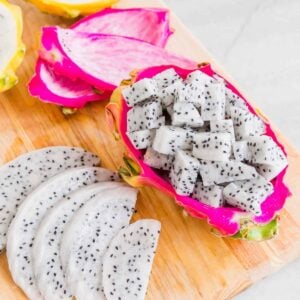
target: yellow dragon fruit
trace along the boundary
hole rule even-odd
[[[25,47],[22,41],[22,33],[23,29],[22,14],[21,9],[17,6],[11,4],[5,0],[0,0],[0,34],[1,38],[0,49],[0,92],[6,91],[14,86],[18,81],[18,79],[14,72],[20,64],[23,58],[25,51]]]
[[[85,15],[90,14],[102,9],[110,7],[119,0],[28,0],[33,4],[38,7],[41,11],[62,16],[69,18],[75,18],[81,15]]]

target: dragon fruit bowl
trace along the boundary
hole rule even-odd
[[[166,193],[175,199],[176,203],[181,206],[193,217],[204,219],[212,226],[212,231],[221,236],[260,241],[275,237],[278,231],[278,213],[283,207],[286,200],[290,193],[283,181],[287,166],[284,149],[277,139],[270,125],[264,117],[239,93],[235,87],[215,72],[209,64],[201,64],[198,69],[190,70],[184,69],[174,66],[165,66],[153,67],[131,73],[131,79],[124,80],[118,88],[113,92],[110,102],[106,108],[107,119],[116,139],[122,140],[128,150],[124,157],[124,166],[120,167],[119,171],[123,178],[131,185],[136,187],[150,185]],[[162,117],[158,117],[158,124],[154,130],[150,125],[152,121],[146,122],[150,130],[144,128],[139,131],[134,131],[129,116],[132,108],[145,103],[137,97],[139,103],[131,104],[132,98],[128,99],[128,94],[132,95],[133,91],[127,91],[137,83],[145,80],[161,79],[161,74],[168,74],[168,70],[172,70],[177,79],[184,82],[189,81],[197,72],[201,72],[209,82],[220,83],[226,88],[226,93],[235,101],[242,103],[242,108],[255,117],[255,122],[259,124],[257,134],[251,134],[245,138],[244,133],[236,125],[241,121],[231,117],[236,129],[233,143],[244,147],[245,143],[243,139],[247,140],[247,149],[252,147],[258,141],[265,143],[270,141],[282,159],[278,168],[271,167],[266,171],[267,164],[256,164],[256,151],[252,149],[255,161],[251,165],[251,170],[241,162],[225,158],[226,162],[220,162],[221,165],[228,164],[231,169],[237,165],[239,169],[245,167],[243,175],[252,170],[258,170],[255,176],[259,176],[254,185],[249,186],[253,179],[244,177],[236,183],[229,180],[225,186],[222,180],[216,185],[205,184],[204,174],[192,168],[187,171],[188,181],[183,183],[175,176],[176,162],[178,167],[179,162],[194,164],[193,166],[207,162],[215,167],[218,162],[206,161],[207,155],[211,155],[212,151],[206,153],[204,148],[200,154],[196,150],[195,139],[190,143],[194,143],[192,153],[190,147],[177,149],[171,156],[169,152],[175,148],[167,149],[161,145],[167,136],[162,136],[162,140],[157,141],[162,132],[174,125],[176,117],[174,111],[176,101],[174,101],[170,120],[159,123]],[[248,192],[252,193],[254,188],[253,200],[262,191],[256,189],[262,186],[257,184],[257,180],[266,188],[260,200],[256,209],[245,206],[242,202],[247,198],[243,198]],[[206,136],[222,137],[221,144],[225,143],[223,137],[229,138],[229,133],[211,133],[201,129],[198,123],[192,130],[201,137]],[[164,105],[166,96],[161,94],[154,100],[148,101],[145,119],[150,120],[147,111],[155,111],[155,102],[158,98]],[[205,120],[202,124],[202,129],[206,123],[221,125],[219,120],[213,120],[207,121],[203,101],[200,109],[198,105],[197,111],[201,111],[201,115]],[[224,119],[222,124],[228,123],[228,110],[226,105]],[[157,165],[157,162],[162,162],[165,166],[170,164],[173,166],[165,168]],[[236,198],[232,197],[233,192],[239,192],[243,190]],[[151,147],[156,147],[154,151],[145,141],[151,139]],[[182,117],[185,108],[180,108],[180,121]],[[182,177],[186,168],[178,170]],[[193,182],[193,191],[189,189],[190,182]],[[169,78],[172,87],[175,78]],[[223,160],[223,156],[214,156],[219,160]],[[142,88],[149,91],[149,81],[147,86]],[[170,155],[173,162],[166,160]],[[236,108],[230,108],[233,115]],[[190,110],[186,115],[194,115]],[[218,199],[214,199],[216,195],[222,195]],[[166,154],[159,153],[155,150],[160,150]],[[189,107],[188,103],[184,103],[184,107]],[[235,149],[230,155],[236,155]],[[164,106],[162,111],[169,107]],[[245,148],[235,147],[240,150]],[[225,193],[227,197],[223,200]],[[169,81],[164,78],[164,82]],[[197,107],[197,103],[192,104]],[[260,131],[262,127],[264,132]],[[262,171],[263,168],[267,174]],[[174,95],[174,91],[170,94]],[[198,175],[190,175],[194,173]]]

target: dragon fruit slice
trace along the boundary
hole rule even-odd
[[[199,112],[195,106],[192,103],[176,102],[173,107],[172,121],[172,125],[175,126],[188,126],[192,128],[202,127],[204,123],[201,117]]]
[[[161,47],[164,47],[169,37],[172,33],[169,27],[169,14],[168,10],[155,8],[133,8],[129,9],[106,9],[82,19],[71,26],[74,31],[105,34],[112,34],[139,39]],[[32,96],[39,97],[41,101],[49,102],[67,107],[80,108],[84,106],[87,102],[103,100],[108,100],[111,93],[95,91],[93,87],[81,79],[72,80],[60,74],[56,74],[48,64],[40,59],[38,59],[34,76],[31,80],[28,87],[29,91]],[[126,26],[124,26],[124,20],[126,20]]]
[[[44,27],[42,33],[42,44],[43,48],[40,53],[41,57],[52,65],[55,71],[74,79],[80,78],[101,90],[112,90],[120,83],[123,78],[127,77],[131,70],[135,68],[143,68],[155,65],[174,64],[187,68],[194,68],[197,64],[190,60],[166,51],[161,48],[136,39],[119,36],[99,34],[80,33],[75,31],[56,27]]]
[[[193,148],[192,152],[194,156],[200,159],[209,160],[224,161],[228,161],[231,154],[231,135],[228,133],[198,133],[194,135],[193,142]]]
[[[174,157],[175,156],[162,154],[149,147],[146,151],[144,157],[144,163],[154,168],[162,170],[170,171],[174,160]]]
[[[85,203],[94,198],[99,197],[99,193],[105,190],[119,187],[123,185],[118,182],[101,182],[82,188],[55,204],[53,208],[49,210],[40,225],[35,236],[32,253],[34,258],[33,263],[34,273],[39,290],[44,299],[72,299],[72,297],[65,282],[59,255],[62,236],[65,228],[75,212],[82,207]]]
[[[194,158],[190,153],[180,150],[176,152],[175,158],[170,174],[170,180],[178,195],[189,195],[193,192],[197,178],[200,166],[198,159]]]
[[[158,152],[167,155],[174,155],[176,151],[180,149],[185,150],[191,150],[191,144],[193,136],[191,131],[186,129],[169,126],[162,126],[156,130],[156,134],[153,141],[153,149]]]
[[[102,257],[112,239],[122,228],[128,224],[134,210],[137,194],[137,190],[127,187],[121,187],[116,189],[110,189],[103,191],[94,198],[88,202],[80,209],[76,212],[68,225],[62,238],[61,249],[61,258],[66,275],[66,279],[71,291],[78,300],[93,299],[106,299],[103,293],[102,286]]]
[[[32,262],[34,258],[32,255],[32,248],[36,232],[40,224],[48,209],[52,207],[58,201],[66,197],[69,193],[86,185],[98,182],[118,179],[117,175],[110,171],[105,169],[92,167],[83,167],[75,169],[70,169],[53,177],[41,185],[29,195],[19,208],[17,213],[9,228],[7,236],[7,256],[10,271],[14,280],[23,290],[30,299],[40,299],[40,294],[37,288],[34,276]]]
[[[158,90],[163,90],[167,88],[171,85],[178,81],[181,81],[181,77],[178,75],[174,69],[175,68],[169,68],[153,77],[153,80],[155,80],[157,85]]]
[[[233,122],[231,119],[226,119],[228,120],[211,120],[210,123],[210,128],[212,133],[229,133],[231,136],[231,140],[234,141],[235,141],[235,136]]]
[[[153,168],[146,163],[144,158],[145,150],[141,151],[135,148],[126,135],[127,127],[127,114],[130,109],[122,97],[122,90],[129,82],[124,81],[121,86],[114,91],[106,110],[108,122],[115,136],[119,135],[129,151],[124,157],[125,167],[120,168],[120,173],[124,179],[133,186],[151,185],[165,192],[175,198],[176,202],[183,207],[191,215],[198,218],[205,218],[213,227],[215,232],[225,236],[232,236],[236,238],[261,240],[271,238],[277,234],[277,227],[278,223],[277,214],[282,208],[289,194],[289,190],[283,183],[285,168],[281,169],[280,173],[271,181],[274,191],[261,203],[261,215],[254,215],[237,208],[228,207],[225,203],[225,207],[214,207],[194,198],[190,195],[183,196],[177,193],[165,173],[169,172]],[[200,174],[198,178],[204,186],[211,186],[217,184],[223,185],[240,180],[249,180],[257,178],[259,175],[256,170],[258,166],[238,161],[231,155],[228,161],[212,161],[200,160]],[[193,137],[199,133],[209,130],[209,122],[205,121],[204,126],[196,129],[175,127],[170,131],[171,126],[163,126],[157,129],[157,134],[153,141],[152,148],[159,153],[175,155],[176,151],[180,150],[180,143],[191,150]],[[132,77],[131,84],[145,78],[152,78],[172,67],[185,83],[191,70],[169,65],[149,68],[138,72],[131,73]],[[246,109],[259,120],[260,116],[256,110],[251,106],[231,84],[220,76],[216,80],[216,74],[209,65],[198,67],[203,73],[212,78],[212,83],[222,83],[229,90],[244,101]],[[271,137],[278,146],[284,151],[277,139],[269,124],[260,120],[259,124],[263,124],[265,134]],[[186,135],[177,137],[173,130],[183,131]],[[231,102],[232,107],[242,109],[238,103],[235,107]]]
[[[216,185],[208,186],[204,186],[202,182],[198,181],[199,182],[196,182],[194,190],[192,196],[193,198],[198,200],[206,204],[216,208],[218,207],[222,207],[224,203],[223,194],[223,187],[221,186]]]
[[[136,131],[132,132],[128,132],[127,134],[132,143],[134,144],[137,149],[146,149],[146,148],[151,146],[155,133],[155,131],[146,129],[144,130]]]
[[[103,284],[105,295],[107,300],[129,299],[144,299],[146,294],[149,279],[160,232],[160,222],[154,220],[147,219],[143,220],[140,220],[126,227],[120,231],[112,241],[103,259]]]
[[[60,147],[50,147],[44,148],[24,154],[12,161],[6,164],[0,168],[0,184],[1,188],[0,199],[0,251],[4,249],[6,245],[6,238],[8,227],[17,211],[19,206],[34,189],[49,178],[67,169],[85,166],[95,166],[99,164],[99,157],[80,148],[58,146]]]
[[[227,118],[231,118],[231,109],[234,107],[238,107],[245,110],[248,110],[246,102],[231,90],[228,88],[226,88],[225,91],[225,99],[226,97],[225,106],[225,117]]]
[[[267,182],[264,178],[260,176],[258,178],[246,181],[236,182],[231,183],[224,188],[223,193],[226,202],[236,207],[238,207],[246,211],[251,212],[256,215],[261,215],[261,204],[266,198],[268,196],[273,192],[273,187],[271,183]]]

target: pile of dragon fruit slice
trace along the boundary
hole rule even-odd
[[[0,183],[2,191],[0,198],[0,251],[5,248],[11,274],[16,284],[20,286],[29,299],[73,299],[73,295],[78,299],[144,299],[160,232],[160,221],[144,219],[128,224],[134,212],[137,198],[137,190],[121,182],[119,175],[109,170],[99,167],[99,157],[80,148],[66,147],[48,147],[24,154],[0,168]]]
[[[81,108],[86,104],[93,101],[108,100],[113,90],[133,69],[153,66],[174,64],[186,68],[194,69],[198,64],[191,60],[169,52],[163,49],[172,33],[169,22],[169,10],[158,8],[131,8],[129,9],[106,9],[84,18],[67,29],[56,26],[42,28],[41,41],[41,47],[34,75],[29,84],[29,91],[31,95],[37,97],[43,101],[66,107],[77,109]]]
[[[151,78],[144,78],[123,89],[122,94],[129,108],[127,115],[127,135],[136,149],[145,149],[143,153],[143,160],[145,164],[157,170],[162,177],[170,181],[177,195],[189,196],[210,206],[216,208],[225,206],[234,207],[254,215],[261,215],[261,205],[268,196],[274,192],[272,181],[287,165],[287,160],[283,151],[271,137],[265,134],[266,130],[263,120],[258,116],[252,113],[246,102],[232,91],[221,77],[212,77],[199,70],[194,71],[189,73],[186,79],[182,79],[173,68],[169,68]]]

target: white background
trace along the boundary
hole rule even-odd
[[[180,18],[185,24],[233,78],[238,82],[240,87],[255,100],[255,102],[272,121],[290,140],[300,150],[300,0],[164,0],[167,4]],[[300,260],[292,263],[275,274],[256,284],[238,296],[235,300],[300,300]]]

